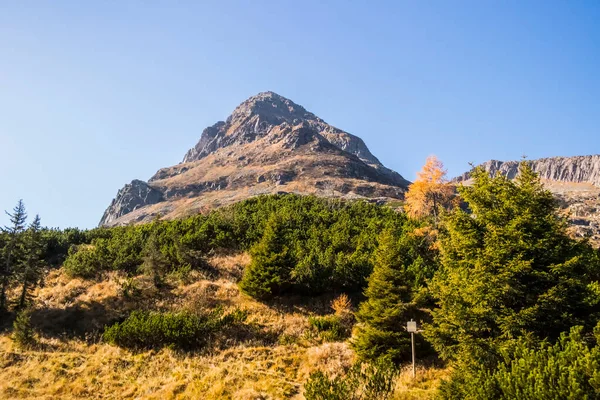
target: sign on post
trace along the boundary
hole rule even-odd
[[[417,323],[411,319],[412,320],[407,322],[407,331],[410,332],[411,336],[412,358],[412,365],[413,379],[416,375],[415,362],[415,350],[414,337],[414,333],[417,332]]]

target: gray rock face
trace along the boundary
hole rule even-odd
[[[226,122],[221,121],[211,127],[204,130],[198,144],[187,152],[183,159],[183,163],[199,160],[217,149],[239,143],[244,143],[252,141],[269,134],[275,126],[287,125],[294,126],[302,123],[319,133],[331,143],[342,150],[358,156],[364,162],[384,167],[379,161],[369,150],[362,139],[334,127],[290,100],[272,92],[263,92],[246,100],[236,108]]]
[[[528,161],[532,168],[543,179],[560,182],[585,183],[590,183],[600,187],[600,155],[591,155],[589,156],[561,157],[554,157]],[[480,165],[492,175],[499,173],[508,176],[511,180],[517,176],[519,163],[518,161],[504,161],[490,160]],[[458,182],[470,179],[470,173],[468,172],[455,179]]]
[[[133,180],[130,184],[126,184],[123,188],[119,190],[115,199],[113,199],[110,205],[104,213],[99,225],[101,226],[110,224],[116,219],[141,207],[162,201],[163,195],[160,191],[152,187],[145,182],[138,180]]]

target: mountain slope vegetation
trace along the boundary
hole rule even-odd
[[[402,206],[289,194],[258,196],[232,205],[181,219],[156,219],[146,224],[98,228],[88,231],[42,229],[37,218],[28,227],[22,202],[12,212],[13,224],[0,234],[5,295],[2,313],[0,392],[6,398],[196,398],[341,400],[346,399],[505,399],[517,394],[524,399],[555,398],[572,394],[582,399],[600,396],[600,355],[597,338],[600,327],[600,252],[585,239],[573,238],[556,199],[528,164],[522,163],[516,180],[475,169],[470,185],[459,186],[457,195],[444,178],[443,164],[429,160],[418,183],[409,188],[407,209],[420,210],[416,215],[404,214]],[[412,318],[421,329],[417,334],[418,374],[412,378],[410,336],[403,326]],[[540,384],[560,379],[560,385]],[[559,369],[543,367],[550,362]]]

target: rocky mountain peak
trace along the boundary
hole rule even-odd
[[[260,139],[273,133],[276,127],[293,126],[301,124],[308,126],[338,148],[355,155],[365,162],[377,168],[386,170],[376,157],[371,153],[362,139],[341,130],[330,125],[303,107],[280,95],[270,91],[260,93],[247,99],[239,105],[225,121],[221,121],[204,130],[198,143],[185,154],[182,162],[185,163],[199,160],[221,148],[250,142]]]
[[[402,198],[409,182],[397,173],[383,166],[369,150],[362,139],[328,124],[323,120],[296,103],[273,92],[263,92],[249,98],[236,107],[228,118],[204,129],[197,144],[188,151],[180,164],[160,169],[148,182],[134,181],[120,190],[101,220],[100,225],[116,225],[149,220],[155,215],[173,218],[227,204],[260,194],[287,192],[356,199],[377,199],[383,201]]]
[[[99,226],[109,225],[121,216],[132,212],[139,208],[150,204],[154,204],[161,201],[163,197],[161,192],[143,181],[135,179],[130,184],[126,184],[123,188],[118,191],[117,195],[106,210],[100,222]]]
[[[313,114],[308,112],[301,106],[288,99],[273,92],[268,91],[259,93],[249,98],[236,107],[227,122],[258,116],[265,120],[277,125],[284,122],[294,125],[298,123],[302,120],[308,119],[321,120]]]

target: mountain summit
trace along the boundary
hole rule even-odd
[[[362,139],[332,126],[294,102],[273,92],[263,92],[251,97],[239,105],[227,119],[207,128],[202,132],[199,142],[185,154],[181,164],[161,169],[147,182],[135,180],[121,189],[102,217],[100,225],[115,225],[146,221],[157,215],[175,218],[242,200],[256,195],[286,192],[332,197],[357,198],[401,199],[409,182],[397,173],[385,167],[369,150]]]
[[[275,126],[286,127],[292,127],[303,124],[313,129],[323,136],[331,143],[344,150],[356,155],[363,161],[378,168],[383,167],[377,158],[373,156],[361,139],[334,127],[290,100],[272,92],[264,92],[251,97],[238,106],[229,117],[226,122],[219,122],[211,127],[205,129],[198,144],[187,152],[183,160],[184,163],[198,160],[220,148],[235,144],[253,141],[268,135]]]

